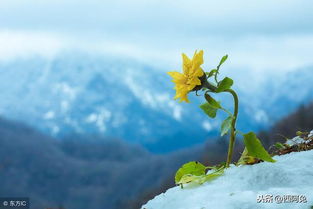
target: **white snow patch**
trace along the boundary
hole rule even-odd
[[[180,121],[182,117],[182,106],[175,104],[178,103],[174,101],[168,93],[160,92],[154,92],[143,87],[133,80],[131,76],[129,76],[125,78],[125,82],[130,89],[133,93],[142,103],[142,104],[146,105],[155,110],[163,110],[167,111],[168,109],[172,110],[172,116],[175,120]]]
[[[98,112],[100,113],[93,113],[88,116],[85,121],[88,123],[95,123],[97,127],[98,127],[101,132],[105,132],[106,130],[105,122],[106,123],[111,118],[112,114],[111,112],[105,109],[102,109]]]
[[[69,107],[69,102],[64,100],[62,101],[61,102],[61,111],[64,113],[68,111]]]
[[[286,144],[291,145],[291,146],[296,144],[305,143],[307,142],[302,138],[298,136],[296,137],[295,137],[292,139],[288,139],[286,142]]]
[[[135,81],[134,80],[130,75],[129,77],[125,77],[125,82],[136,98],[140,99],[141,102],[145,105],[147,105],[155,109],[157,108],[157,102],[155,98],[155,94],[154,94],[147,89],[137,84],[139,83]]]
[[[212,126],[210,122],[209,121],[205,121],[202,123],[202,127],[207,131],[211,131],[213,127]]]
[[[268,117],[265,111],[263,110],[259,110],[255,113],[254,117],[257,122],[264,122],[264,123],[268,122]]]
[[[65,95],[70,99],[72,100],[75,99],[78,91],[79,90],[69,85],[68,83],[64,82],[59,82],[61,83],[57,83],[55,89],[57,92],[61,92]]]
[[[182,108],[181,106],[177,104],[177,102],[170,100],[168,102],[168,106],[173,109],[173,115],[174,119],[177,119],[175,120],[180,121],[182,117]]]
[[[52,119],[55,117],[55,113],[52,111],[48,111],[48,112],[44,114],[43,118],[47,120]]]
[[[96,122],[97,118],[97,114],[93,113],[91,114],[86,118],[86,122],[89,123],[91,123]]]
[[[297,209],[309,209],[313,204],[313,185],[312,181],[313,171],[312,167],[313,159],[313,150],[308,151],[296,152],[280,156],[274,156],[277,162],[273,163],[265,162],[253,165],[247,165],[239,167],[233,166],[226,170],[224,175],[215,180],[196,187],[186,187],[182,189],[178,186],[170,189],[151,200],[146,204],[142,206],[142,209],[209,209],[213,208],[224,209],[247,209],[256,208],[260,209],[264,208]],[[293,195],[302,199],[303,203],[278,203],[278,197],[284,198],[284,195]],[[271,203],[258,203],[257,201],[261,196],[270,198]]]
[[[173,111],[173,117],[177,120],[181,120],[182,110],[183,109],[179,106],[174,106]]]
[[[169,94],[167,93],[162,93],[155,95],[155,98],[158,103],[162,103],[162,104],[167,102],[170,98]]]
[[[60,129],[58,126],[54,125],[52,128],[52,134],[55,135],[59,133]]]

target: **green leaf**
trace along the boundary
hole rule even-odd
[[[304,134],[300,131],[297,131],[296,134],[298,136],[300,136]]]
[[[217,69],[213,69],[209,72],[206,72],[206,75],[209,77],[211,77],[217,73]]]
[[[250,132],[248,133],[243,135],[244,137],[244,143],[247,149],[249,157],[250,156],[255,157],[260,159],[264,161],[272,162],[276,162],[275,161],[269,154],[265,149],[258,138],[257,137],[254,132]]]
[[[176,184],[185,184],[193,182],[199,184],[203,184],[205,181],[205,175],[198,176],[190,174],[186,174],[184,175],[183,175],[179,182],[176,182]]]
[[[205,173],[206,167],[202,164],[198,162],[194,161],[184,164],[181,168],[180,167],[176,173],[175,178],[175,183],[177,184],[181,184],[179,183],[184,175],[191,175],[198,176],[205,175]]]
[[[278,149],[283,149],[286,147],[281,143],[278,142],[273,145]]]
[[[225,90],[230,89],[233,84],[233,80],[230,78],[226,77],[220,82],[219,83],[216,91],[219,92],[221,92]]]
[[[214,118],[216,117],[216,114],[218,109],[214,107],[208,103],[203,103],[205,104],[200,105],[200,107],[209,117]]]
[[[308,135],[310,133],[308,132],[297,131],[296,134],[298,136],[302,137],[304,135]]]
[[[212,172],[212,173],[200,175],[186,174],[181,177],[180,181],[176,182],[176,184],[186,184],[190,183],[203,184],[204,182],[211,181],[222,175],[224,173],[224,169],[220,169],[220,170]]]
[[[228,133],[229,130],[231,129],[233,118],[234,117],[230,116],[228,117],[222,122],[221,129],[221,136],[223,136]]]
[[[236,164],[237,165],[242,165],[246,164],[245,159],[245,158],[248,154],[247,148],[245,147],[243,152],[242,152],[241,156]]]
[[[220,61],[219,66],[220,66],[227,60],[228,56],[229,55],[225,55],[225,57],[224,55]]]
[[[257,160],[256,158],[248,155],[248,152],[246,147],[245,147],[243,152],[240,158],[237,163],[237,165],[241,165],[252,164],[256,162]]]
[[[213,107],[217,109],[220,109],[221,107],[220,102],[218,102],[208,94],[206,92],[205,97],[205,98],[209,104]]]

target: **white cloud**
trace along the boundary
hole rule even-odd
[[[230,39],[226,39],[222,37],[209,36],[205,37],[183,37],[174,39],[170,42],[157,36],[155,42],[150,41],[144,36],[136,41],[127,42],[127,40],[120,40],[112,38],[91,40],[87,39],[71,38],[70,34],[57,34],[42,32],[16,31],[0,31],[0,61],[17,58],[23,58],[38,55],[44,56],[50,58],[64,50],[84,50],[88,52],[99,53],[130,57],[137,59],[155,66],[165,71],[176,70],[180,69],[182,52],[192,55],[195,49],[205,49],[205,66],[209,69],[214,67],[222,55],[229,54],[229,59],[225,65],[225,69],[243,69],[255,72],[259,77],[266,73],[287,72],[294,69],[313,64],[311,57],[313,50],[313,33],[308,35],[278,35],[266,36],[254,35],[242,37],[234,37]],[[168,43],[165,45],[158,44],[161,42]]]
[[[0,18],[7,21],[0,22],[0,60],[29,56],[35,54],[51,57],[62,50],[71,49],[76,49],[119,56],[127,56],[143,61],[165,71],[172,70],[179,70],[181,63],[181,51],[191,55],[195,49],[205,49],[206,68],[214,67],[222,55],[228,53],[230,58],[224,68],[232,71],[237,68],[255,72],[253,76],[261,79],[267,73],[272,73],[278,71],[286,72],[304,66],[312,65],[313,61],[310,56],[313,51],[313,28],[309,26],[313,20],[313,4],[311,0],[281,0],[273,1],[269,0],[207,1],[200,0],[190,1],[186,0],[174,1],[155,0],[147,1],[142,0],[128,1],[119,0],[115,1],[92,0],[88,1],[66,0],[49,0],[42,2],[34,0],[25,1],[15,0],[2,0],[0,7]]]
[[[17,57],[21,58],[25,58],[31,56],[38,55],[48,57],[52,57],[61,50],[63,45],[63,41],[61,37],[44,32],[15,31],[3,30],[0,33],[0,60],[8,60],[17,58]]]
[[[150,30],[157,26],[163,25],[166,29],[175,28],[188,29],[197,25],[210,26],[214,25],[223,28],[234,25],[239,26],[252,26],[264,28],[262,23],[268,22],[267,27],[273,24],[278,27],[276,30],[289,27],[292,20],[298,22],[298,26],[312,18],[312,0],[278,0],[274,1],[268,0],[244,0],[230,1],[226,0],[214,1],[196,0],[192,1],[186,0],[175,1],[155,0],[146,1],[142,0],[118,0],[114,1],[96,0],[47,0],[43,1],[31,0],[24,1],[16,0],[2,0],[0,7],[0,17],[10,17],[1,23],[2,25],[11,26],[45,28],[58,29],[54,26],[60,27],[64,25],[69,29],[78,28],[82,29],[87,27],[94,30],[110,27],[111,30],[122,30],[132,28],[141,31],[145,28]],[[163,28],[157,28],[161,34],[165,32]]]

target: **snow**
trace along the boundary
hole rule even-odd
[[[43,117],[45,118],[43,119],[48,119],[46,120],[53,119],[55,117],[55,113],[52,111],[47,111],[49,112],[45,113]]]
[[[185,186],[183,190],[178,186],[170,189],[151,200],[146,204],[142,206],[142,209],[213,209],[217,208],[222,209],[247,209],[256,208],[260,209],[265,208],[298,209],[309,209],[313,204],[313,181],[312,183],[313,171],[312,167],[313,159],[313,150],[308,151],[295,152],[280,156],[275,156],[274,159],[278,161],[274,163],[264,162],[252,165],[245,165],[240,167],[232,166],[225,171],[224,175],[217,179],[199,186]],[[301,202],[293,202],[285,203],[283,198],[289,195],[296,195],[292,197],[300,198]],[[259,203],[256,200],[263,196],[265,199]],[[269,202],[265,202],[267,197]]]
[[[213,128],[210,122],[206,120],[207,121],[205,121],[202,123],[202,127],[207,131],[211,131]]]
[[[291,146],[294,145],[302,143],[308,143],[312,140],[305,140],[299,136],[296,137],[292,139],[288,139],[286,142],[286,144],[291,145]],[[308,136],[311,137],[311,135]]]
[[[311,138],[313,135],[313,129],[308,135],[309,139],[305,140],[299,136],[295,137],[292,139],[288,139],[285,144],[292,145],[290,146],[303,143],[308,143],[306,144],[310,143],[312,139]]]

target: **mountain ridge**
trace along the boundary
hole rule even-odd
[[[6,89],[0,97],[0,111],[1,115],[10,119],[21,121],[53,137],[64,138],[75,133],[88,135],[95,134],[111,137],[117,137],[133,143],[142,144],[151,151],[158,153],[168,152],[204,142],[206,138],[218,135],[220,123],[225,116],[221,113],[214,122],[207,118],[198,107],[203,101],[202,97],[191,96],[193,105],[180,103],[171,99],[174,94],[173,85],[167,75],[157,69],[134,60],[96,55],[91,55],[81,52],[60,54],[51,60],[36,57],[32,59],[18,60],[7,63],[0,63],[0,88]],[[309,92],[313,85],[305,81],[312,75],[312,71],[309,67],[301,70],[305,73],[294,72],[280,78],[270,77],[258,92],[245,91],[245,88],[239,88],[242,82],[242,75],[234,75],[235,84],[233,88],[238,89],[240,101],[238,128],[244,131],[252,130],[256,131],[266,128],[302,103],[313,100],[313,96]],[[226,108],[231,107],[231,97],[225,96],[219,97],[226,100]],[[303,75],[300,80],[294,79],[296,75]],[[181,143],[177,144],[175,138],[180,138]],[[302,91],[299,95],[299,89],[308,89],[308,91]]]

